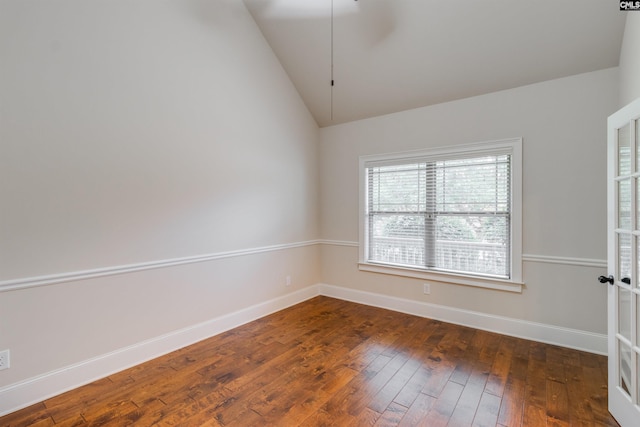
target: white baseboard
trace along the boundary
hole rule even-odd
[[[170,333],[20,382],[0,389],[0,416],[7,414],[75,388],[205,339],[319,295],[326,296],[475,328],[599,354],[607,354],[607,335],[588,332],[465,310],[324,284],[318,284],[193,326]]]
[[[0,416],[16,411],[54,396],[171,352],[221,333],[306,300],[318,295],[318,286],[311,286],[292,293],[219,317],[127,347],[11,385],[0,389]]]
[[[603,355],[607,355],[607,335],[594,333],[500,316],[400,298],[341,287],[324,284],[319,284],[319,293],[322,295],[410,314],[497,333],[560,346]]]

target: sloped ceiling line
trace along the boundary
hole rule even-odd
[[[471,2],[449,2],[433,0],[244,0],[251,14],[320,126],[327,126],[488,93],[567,76],[617,66],[627,12],[621,12],[616,1],[588,0],[578,3],[568,0],[487,0]],[[327,69],[336,84],[327,90]]]

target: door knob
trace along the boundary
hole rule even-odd
[[[598,281],[603,284],[608,282],[611,285],[615,284],[614,283],[614,278],[611,274],[607,277],[601,275],[601,276],[598,277]]]

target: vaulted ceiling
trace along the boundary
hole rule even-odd
[[[243,0],[319,125],[326,126],[487,93],[581,73],[617,66],[627,12],[620,12],[618,2],[610,0],[349,0]],[[330,85],[333,64],[334,87]]]

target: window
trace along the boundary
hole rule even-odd
[[[513,139],[441,149],[361,157],[361,269],[389,273],[392,268],[393,273],[488,287],[519,291],[521,277],[521,212],[521,139]],[[516,289],[504,282],[517,284]]]

